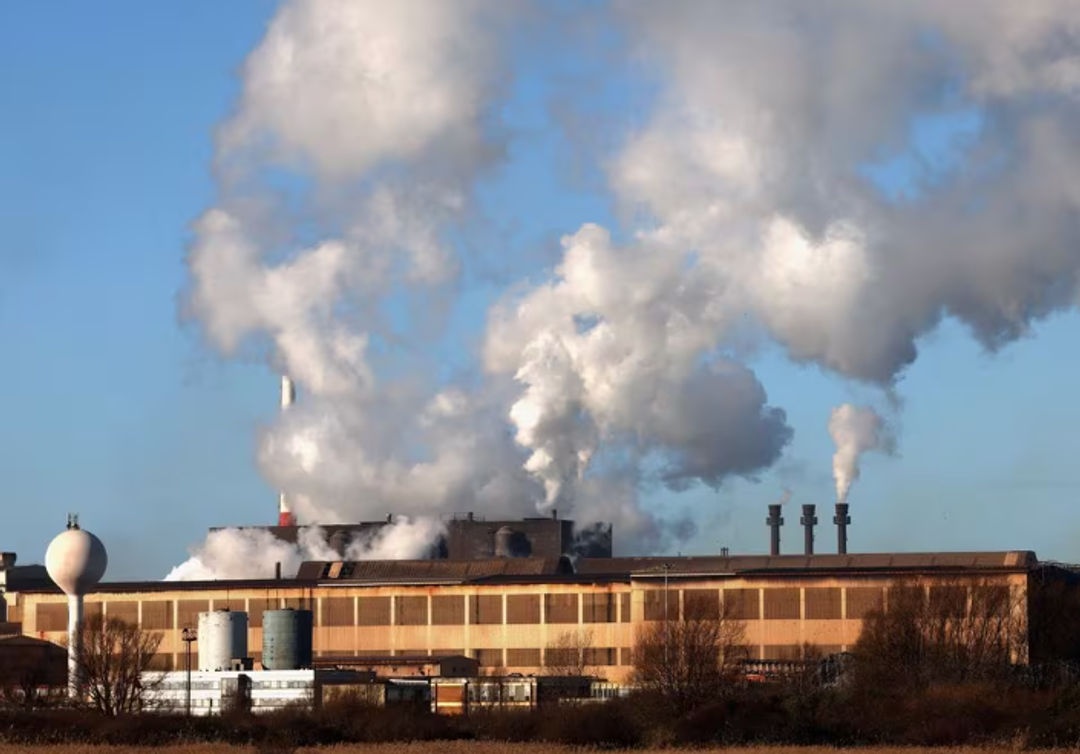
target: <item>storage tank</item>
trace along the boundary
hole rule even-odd
[[[513,548],[515,533],[511,527],[507,526],[503,526],[495,532],[494,541],[494,553],[496,557],[503,558],[513,557]]]
[[[313,613],[309,610],[282,609],[263,612],[263,642],[262,665],[265,670],[288,670],[311,667],[312,660]]]
[[[199,613],[198,622],[198,670],[203,671],[230,670],[233,659],[244,658],[248,655],[247,639],[248,617],[246,612],[222,610]]]

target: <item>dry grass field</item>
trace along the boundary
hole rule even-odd
[[[139,754],[149,751],[158,754],[440,754],[569,754],[597,751],[552,744],[516,744],[492,742],[460,741],[378,744],[348,744],[312,748],[284,749],[230,746],[226,744],[199,744],[153,748],[130,746],[55,745],[49,746],[0,745],[0,754]],[[1015,752],[1014,748],[946,747],[932,748],[914,747],[896,748],[874,747],[845,750],[855,754],[962,754],[1003,754]],[[681,750],[695,754],[833,754],[842,750],[826,747],[764,747],[692,749]],[[635,754],[672,754],[680,749],[634,749]],[[1046,749],[1044,754],[1075,754],[1077,749]]]

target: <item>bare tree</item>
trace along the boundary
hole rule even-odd
[[[657,694],[677,710],[687,710],[705,700],[714,699],[725,691],[737,675],[739,662],[747,656],[744,642],[745,624],[731,616],[731,610],[726,604],[717,611],[716,606],[687,604],[683,615],[654,622],[638,634],[634,656],[634,679],[640,688]]]
[[[583,676],[589,661],[589,651],[593,646],[593,633],[591,629],[585,629],[580,631],[574,630],[563,632],[545,648],[545,671],[547,675],[564,676]]]
[[[920,582],[899,583],[889,588],[886,607],[871,612],[865,618],[862,632],[855,647],[858,671],[863,680],[873,684],[924,684],[936,681],[962,682],[996,677],[1007,671],[1012,662],[1026,658],[1027,649],[1024,629],[1025,613],[1021,600],[1007,585],[980,582],[935,582],[929,589]]]
[[[161,634],[144,631],[137,626],[118,619],[93,615],[85,621],[82,631],[81,649],[76,661],[89,704],[103,714],[113,716],[138,712],[142,709],[146,693],[161,681],[148,671],[161,641]]]

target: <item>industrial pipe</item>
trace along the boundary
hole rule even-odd
[[[848,513],[848,503],[836,503],[835,509],[836,513],[833,521],[837,528],[838,554],[842,555],[847,553],[847,525],[851,524],[851,519]]]
[[[800,522],[804,528],[804,549],[806,555],[813,555],[814,549],[814,535],[813,526],[819,522],[815,514],[815,505],[811,504],[804,504],[802,507],[802,515]]]
[[[766,522],[770,529],[770,555],[777,556],[780,554],[780,526],[785,522],[781,515],[782,506],[779,504],[770,504],[768,507],[769,515]]]

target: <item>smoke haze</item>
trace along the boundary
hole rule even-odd
[[[1025,334],[1037,319],[1076,304],[1080,271],[1080,131],[1080,18],[1072,2],[768,1],[751,3],[621,2],[574,12],[600,14],[625,40],[610,63],[645,77],[656,92],[645,114],[621,125],[613,150],[600,153],[582,138],[581,151],[602,166],[620,224],[564,228],[556,265],[512,286],[490,311],[469,379],[436,379],[419,341],[403,348],[384,311],[394,296],[428,310],[452,299],[467,247],[452,240],[476,213],[475,187],[507,159],[507,130],[498,118],[516,74],[509,42],[525,23],[549,34],[526,3],[295,1],[284,3],[244,67],[238,104],[218,132],[215,166],[220,198],[195,222],[186,305],[212,346],[227,356],[260,353],[298,382],[302,399],[258,438],[258,462],[268,481],[288,493],[301,523],[379,518],[388,511],[432,518],[463,509],[509,517],[557,508],[583,524],[610,520],[623,550],[652,550],[692,535],[690,521],[641,502],[644,488],[684,489],[758,475],[780,459],[794,434],[784,412],[734,346],[749,328],[781,346],[790,358],[887,391],[918,354],[918,340],[947,316],[962,322],[991,350]],[[832,417],[838,499],[845,499],[863,451],[882,445],[880,419],[844,405]],[[558,99],[587,112],[591,91],[564,75]],[[212,571],[235,572],[209,539],[195,558]],[[267,547],[241,531],[236,549]]]

